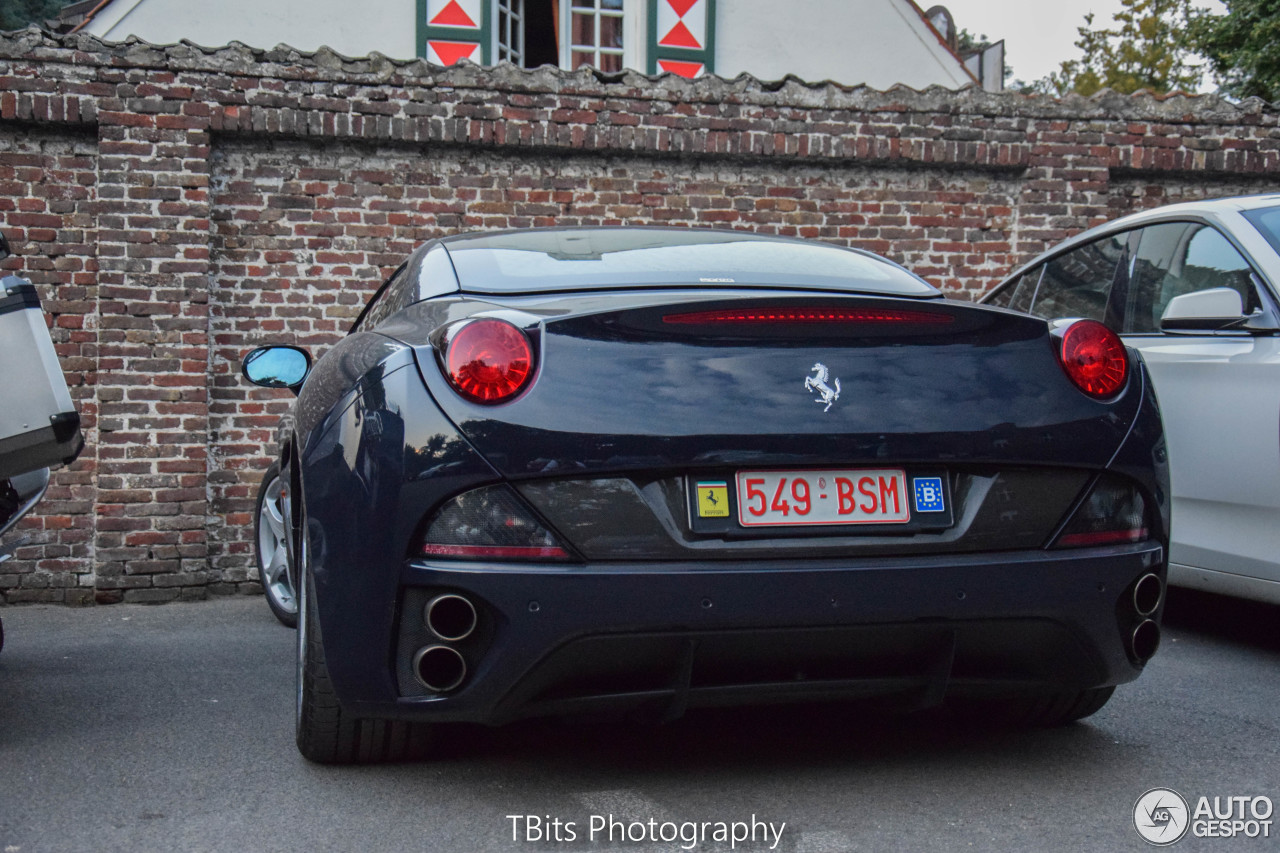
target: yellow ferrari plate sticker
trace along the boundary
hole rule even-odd
[[[699,482],[696,486],[699,517],[708,518],[728,517],[730,512],[727,483],[720,480],[720,482]]]

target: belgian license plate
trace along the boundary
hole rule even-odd
[[[843,469],[845,470],[750,471],[737,473],[738,522],[745,527],[766,526],[881,524],[905,523],[911,521],[905,471],[901,469]]]

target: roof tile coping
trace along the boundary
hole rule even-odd
[[[161,46],[133,36],[119,42],[105,41],[84,32],[58,35],[31,24],[25,29],[0,34],[0,62],[49,63],[213,73],[287,80],[508,91],[535,94],[592,95],[689,103],[735,103],[804,109],[971,114],[1081,120],[1142,120],[1184,123],[1254,123],[1264,115],[1275,119],[1276,107],[1254,96],[1235,103],[1216,94],[1173,93],[1160,96],[1145,90],[1128,96],[1106,88],[1088,98],[1074,93],[1061,98],[1012,92],[993,93],[973,84],[957,90],[936,85],[920,90],[901,84],[882,90],[830,81],[811,82],[789,74],[778,81],[763,81],[745,72],[731,79],[711,74],[693,80],[669,73],[647,75],[631,70],[611,74],[587,67],[570,72],[549,65],[527,70],[505,62],[496,66],[480,66],[466,60],[448,68],[421,59],[397,59],[375,52],[363,57],[347,57],[327,47],[308,52],[282,44],[268,49],[252,47],[237,41],[221,47],[204,47],[188,40]]]

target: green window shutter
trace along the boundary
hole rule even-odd
[[[715,0],[649,0],[648,73],[653,74],[666,71],[690,78],[714,72],[715,30]]]
[[[491,0],[417,0],[417,36],[418,54],[432,62],[448,66],[465,59],[484,65],[492,64],[491,15]]]

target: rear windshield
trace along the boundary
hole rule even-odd
[[[735,287],[750,286],[797,287],[924,297],[938,296],[939,290],[897,265],[873,255],[824,244],[724,232],[648,230],[636,228],[533,231],[471,237],[446,242],[462,291],[491,294],[693,285]]]

